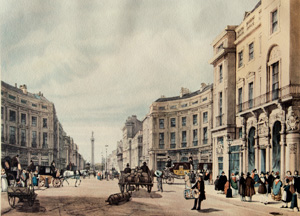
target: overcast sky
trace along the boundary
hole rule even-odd
[[[140,0],[127,1],[123,0],[115,1],[53,1],[25,1],[1,0],[0,12],[1,32],[1,79],[10,84],[26,84],[29,92],[36,93],[41,91],[48,100],[54,102],[58,117],[68,135],[70,135],[79,146],[79,151],[89,162],[91,157],[91,150],[90,139],[92,130],[95,135],[95,162],[101,162],[101,151],[105,152],[105,145],[109,144],[108,153],[115,149],[118,140],[123,139],[121,130],[128,116],[137,115],[138,119],[142,120],[148,112],[150,104],[162,95],[169,97],[178,95],[182,86],[194,91],[198,90],[202,82],[213,83],[213,72],[212,67],[208,62],[212,57],[212,49],[211,44],[215,37],[228,25],[236,25],[241,23],[245,12],[253,9],[258,0],[199,0],[195,1],[155,0],[144,1]]]

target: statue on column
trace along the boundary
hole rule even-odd
[[[299,119],[292,107],[291,105],[288,109],[287,119],[286,124],[287,122],[287,131],[290,132],[295,132],[299,130]]]

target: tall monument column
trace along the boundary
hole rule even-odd
[[[93,136],[94,132],[92,130],[91,144],[91,167],[94,171],[94,140],[95,140]]]

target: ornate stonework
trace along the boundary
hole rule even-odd
[[[223,148],[224,148],[221,142],[218,142],[216,150],[217,154],[220,154],[218,155],[223,154]]]
[[[278,60],[279,57],[280,59],[281,54],[280,50],[278,46],[274,46],[276,47],[273,47],[270,53],[269,59],[269,63],[270,63],[274,62]]]
[[[290,108],[289,106],[288,110],[287,119],[286,124],[287,122],[287,131],[291,131],[294,132],[299,130],[299,120],[298,116],[297,116],[291,106]]]

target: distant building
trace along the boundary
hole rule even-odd
[[[12,86],[2,81],[1,84],[1,159],[7,156],[13,157],[19,154],[21,165],[24,167],[28,166],[31,160],[37,165],[49,166],[53,159],[56,163],[56,166],[61,169],[66,167],[67,164],[71,161],[77,166],[83,159],[78,152],[78,146],[70,144],[71,137],[67,138],[66,134],[56,115],[55,107],[54,104],[44,97],[42,93],[34,94],[27,91],[27,85],[21,85],[18,89],[17,85]]]
[[[197,167],[198,163],[212,163],[212,144],[211,140],[212,116],[212,85],[208,85],[202,84],[201,89],[191,93],[188,89],[182,88],[180,96],[165,98],[167,97],[162,97],[155,101],[150,107],[150,111],[143,122],[143,147],[146,151],[142,150],[148,156],[144,156],[149,160],[149,168],[155,170],[164,168],[168,156],[170,156],[173,162],[187,162],[189,157],[193,157],[194,163]]]

